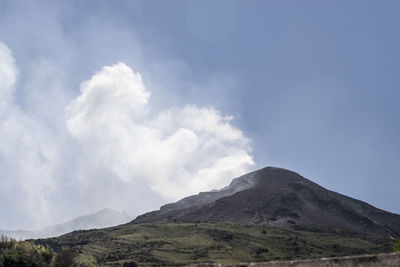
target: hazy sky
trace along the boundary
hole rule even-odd
[[[0,215],[0,228],[38,228],[107,207],[127,212],[134,216],[190,194],[225,186],[235,177],[252,170],[272,165],[293,170],[329,189],[360,199],[380,208],[399,213],[400,119],[399,91],[400,73],[400,1],[250,1],[142,1],[102,0],[50,1],[0,0]]]

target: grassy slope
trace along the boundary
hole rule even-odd
[[[372,240],[365,237],[336,232],[316,232],[296,230],[289,230],[260,226],[249,226],[226,223],[180,223],[178,224],[139,224],[127,225],[97,230],[79,231],[56,238],[37,240],[37,243],[48,244],[57,251],[64,247],[73,248],[84,254],[93,255],[99,262],[108,266],[133,260],[142,265],[180,265],[197,262],[208,262],[231,263],[264,261],[280,259],[294,259],[363,254],[367,253],[390,252],[392,248],[391,240]]]

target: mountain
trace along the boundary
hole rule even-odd
[[[163,206],[158,210],[137,217],[132,223],[196,222],[230,222],[242,224],[264,225],[295,229],[311,229],[338,230],[380,237],[400,237],[400,216],[374,207],[366,203],[326,189],[294,172],[280,168],[268,167],[234,179],[230,185],[220,190],[205,192],[185,198],[177,202]]]
[[[6,230],[0,230],[0,235],[4,235],[10,237],[20,240],[39,238],[53,237],[62,235],[76,230],[80,230],[95,229],[119,225],[128,222],[132,220],[132,218],[125,214],[120,212],[109,209],[104,209],[92,214],[78,217],[69,221],[59,224],[53,226],[47,227],[37,231],[32,231],[18,230],[14,231]]]
[[[219,263],[228,263],[232,266],[259,266],[254,264],[249,265],[242,264],[246,262],[262,262],[274,260],[288,260],[368,254],[385,253],[393,251],[393,243],[390,239],[376,238],[360,235],[331,231],[322,231],[314,232],[273,227],[262,225],[246,225],[219,222],[215,223],[179,223],[141,224],[126,224],[114,227],[93,230],[75,231],[68,234],[53,238],[33,240],[38,245],[50,246],[54,251],[63,255],[62,250],[78,252],[78,259],[93,257],[97,262],[97,266],[146,266],[187,266],[194,263],[202,263],[206,266],[205,262]],[[359,266],[367,266],[367,262],[361,262]],[[274,266],[288,266],[279,264]],[[371,256],[371,261],[376,261]],[[216,264],[212,266],[222,266]]]
[[[99,266],[138,266],[182,266],[186,264],[208,262],[237,264],[245,262],[257,262],[286,259],[285,260],[368,254],[393,251],[393,244],[388,235],[399,238],[400,216],[376,208],[366,203],[328,190],[308,180],[294,172],[278,168],[268,167],[234,179],[228,187],[184,198],[180,201],[163,206],[158,210],[139,216],[130,223],[104,229],[77,231],[54,238],[33,240],[37,244],[49,246],[58,254],[67,249],[77,252],[78,258],[87,256],[95,258]]]

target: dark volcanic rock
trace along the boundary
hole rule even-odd
[[[310,230],[315,229],[341,230],[385,237],[391,236],[400,237],[400,215],[390,213],[376,208],[366,203],[328,190],[308,180],[294,172],[278,168],[269,167],[247,174],[233,180],[231,184],[225,188],[217,191],[206,192],[185,198],[177,202],[163,206],[160,210],[147,213],[136,218],[133,223],[185,222],[232,222],[244,224],[258,224],[300,229],[305,228]]]

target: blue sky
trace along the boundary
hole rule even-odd
[[[18,69],[11,112],[4,117],[15,119],[21,126],[21,139],[38,132],[36,145],[21,146],[20,152],[8,151],[5,144],[1,145],[0,170],[4,171],[1,210],[10,214],[8,221],[0,220],[0,228],[26,227],[53,223],[107,206],[136,215],[188,193],[227,183],[229,176],[271,165],[293,170],[329,189],[360,199],[380,208],[399,213],[398,196],[400,181],[398,174],[400,143],[399,139],[400,123],[398,119],[400,35],[398,11],[400,7],[399,1],[120,1],[14,1],[0,0],[0,41],[6,46]],[[98,117],[87,117],[87,122],[75,120],[89,104],[83,101],[85,95],[110,98],[96,93],[94,87],[80,85],[84,81],[97,81],[93,74],[106,75],[105,66],[113,66],[107,79],[126,72],[130,80],[139,87],[143,83],[151,96],[146,98],[147,91],[136,91],[135,95],[143,97],[146,116],[122,133],[133,133],[117,148],[110,141],[114,136],[111,128],[109,139],[84,126]],[[156,174],[137,166],[132,170],[127,167],[138,161],[132,157],[123,157],[126,148],[139,153],[134,140],[142,140],[135,128],[143,127],[147,130],[161,131],[163,135],[176,136],[182,142],[195,142],[193,151],[181,150],[177,144],[171,154],[188,155],[192,161],[174,157],[159,168],[180,179],[148,178]],[[11,161],[3,159],[13,152],[12,158],[19,159],[25,151],[33,151],[24,164],[34,157],[50,171],[23,178]],[[216,119],[215,132],[200,133],[195,126],[183,123],[188,117],[198,119],[200,125]],[[18,202],[18,197],[31,194],[22,183],[42,184],[35,189],[51,193],[22,198],[36,204],[28,206]],[[96,106],[104,106],[110,119],[115,113],[108,105],[119,107],[127,103],[112,98],[113,102],[95,102]],[[212,150],[201,146],[211,135],[217,144]],[[223,165],[232,163],[225,158],[230,153],[238,153],[232,161],[233,170]],[[216,167],[205,158],[213,156],[222,163]],[[104,152],[114,154],[111,158],[93,157]],[[124,66],[142,75],[139,81]],[[108,161],[114,167],[94,169]],[[156,150],[161,149],[150,140],[145,139]],[[118,201],[112,198],[125,188]],[[176,193],[173,188],[180,187],[187,189]],[[112,195],[102,202],[102,194]],[[41,216],[33,214],[40,206]],[[12,142],[21,145],[21,140],[14,138]],[[201,168],[192,166],[195,162],[200,162]],[[22,218],[27,218],[25,223],[17,223]]]

